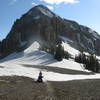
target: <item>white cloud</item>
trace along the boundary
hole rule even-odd
[[[55,7],[47,5],[47,7],[51,10],[55,9],[53,8]]]
[[[56,4],[65,3],[74,4],[79,2],[79,0],[41,0],[41,1],[51,4]]]
[[[37,6],[35,5],[39,5],[37,3],[33,2],[32,5]]]

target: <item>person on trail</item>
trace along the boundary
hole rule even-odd
[[[40,71],[37,81],[38,82],[42,83],[43,81],[43,80],[42,77],[43,79],[42,72]]]

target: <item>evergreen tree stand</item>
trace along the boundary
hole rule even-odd
[[[42,72],[40,71],[37,81],[37,82],[42,83],[43,83],[43,79]]]

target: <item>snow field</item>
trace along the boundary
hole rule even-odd
[[[80,74],[75,75],[69,74],[64,74],[51,71],[39,69],[40,68],[26,67],[22,64],[31,65],[41,65],[60,68],[70,69],[79,71],[83,71],[89,73],[89,71],[85,70],[81,64],[80,66],[80,64],[73,61],[74,60],[69,60],[63,59],[63,60],[59,62],[54,59],[53,56],[43,51],[39,51],[38,48],[39,48],[39,44],[36,42],[35,41],[32,45],[23,52],[18,53],[16,52],[1,60],[0,61],[0,76],[11,76],[15,75],[20,76],[24,76],[32,78],[37,79],[39,72],[42,71],[44,78],[45,81],[49,80],[50,81],[67,81],[71,80],[88,79],[98,79],[100,78],[100,74],[82,75],[78,75]],[[68,45],[67,48],[69,47]]]

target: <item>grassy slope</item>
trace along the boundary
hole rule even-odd
[[[51,82],[41,83],[37,83],[32,79],[24,77],[20,77],[16,76],[11,77],[3,76],[4,77],[0,77],[0,100],[100,100],[100,80],[79,80],[64,82]]]

